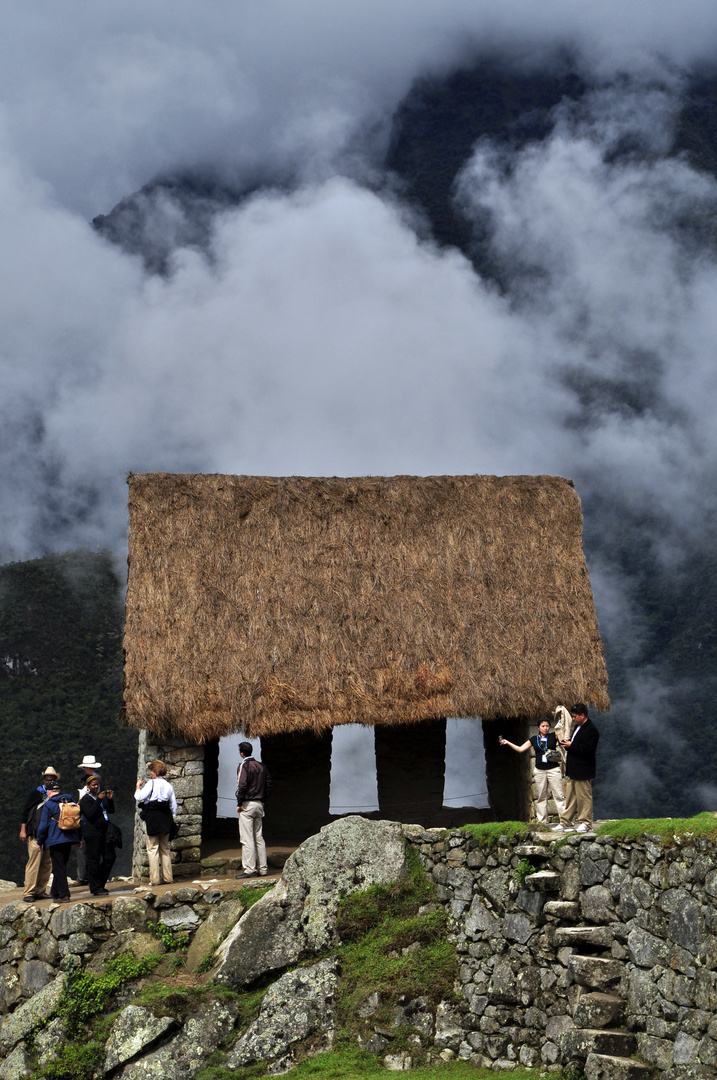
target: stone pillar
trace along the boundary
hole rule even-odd
[[[483,737],[486,761],[486,773],[489,802],[496,821],[513,820],[530,821],[532,804],[532,751],[519,754],[510,748],[501,746],[497,740],[502,736],[517,745],[522,745],[529,736],[529,727],[526,720],[519,718],[511,718],[503,720],[483,721]]]
[[[446,719],[437,719],[408,724],[376,724],[375,729],[375,744],[380,818],[429,827],[440,823],[443,816],[446,728]]]
[[[171,842],[173,873],[175,878],[192,877],[198,875],[201,856],[201,842],[204,770],[204,747],[188,745],[182,739],[165,736],[160,742],[145,731],[141,731],[139,738],[138,763],[138,777],[148,779],[147,764],[155,759],[163,760],[167,767],[167,779],[172,785],[175,791],[178,807],[177,821],[180,826],[179,836]],[[137,812],[135,819],[134,848],[132,872],[134,878],[146,880],[148,876],[148,862],[146,853],[144,825]]]

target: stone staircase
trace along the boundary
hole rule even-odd
[[[632,1057],[636,1050],[636,1037],[624,1028],[626,1003],[618,992],[625,973],[625,963],[609,954],[614,940],[609,926],[559,926],[555,933],[555,947],[573,949],[566,965],[581,990],[573,1015],[574,1028],[565,1032],[561,1039],[561,1050],[565,1060],[577,1060],[584,1063],[585,1080],[654,1080],[654,1069]],[[545,913],[564,919],[566,903],[553,901],[545,905]],[[559,906],[559,911],[549,910]]]
[[[552,899],[545,903],[543,912],[559,922],[555,932],[555,947],[567,951],[567,966],[581,991],[573,1012],[574,1027],[564,1032],[559,1039],[562,1058],[565,1063],[572,1061],[583,1065],[585,1080],[655,1080],[656,1070],[631,1056],[636,1052],[636,1037],[624,1027],[626,1003],[619,991],[625,975],[625,962],[611,955],[614,938],[611,927],[603,925],[565,925],[580,919],[580,909],[577,901]],[[559,886],[559,875],[549,870],[540,870],[526,877],[526,883],[530,889],[555,895]],[[533,845],[519,851],[526,856],[545,857],[545,850]]]

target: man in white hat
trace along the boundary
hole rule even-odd
[[[59,780],[60,774],[49,764],[42,773],[42,782],[31,791],[23,806],[19,836],[20,840],[27,845],[28,859],[25,872],[23,901],[28,902],[47,898],[46,889],[51,873],[51,861],[49,849],[39,849],[36,840],[42,806],[48,797],[46,783],[52,780]]]
[[[76,848],[77,878],[69,883],[72,887],[88,885],[87,861],[86,846],[84,842]],[[78,765],[79,769],[83,770],[86,778],[93,774],[98,774],[102,764],[96,760],[93,754],[83,755],[82,762]],[[88,793],[89,789],[86,783],[78,790],[78,801]]]

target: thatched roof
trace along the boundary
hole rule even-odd
[[[447,477],[289,478],[148,474],[129,477],[130,531],[126,634],[125,707],[129,724],[160,734],[183,734],[198,743],[241,728],[251,737],[349,723],[402,723],[443,716],[538,717],[560,703],[582,700],[609,709],[606,669],[582,547],[580,502],[570,482],[556,477]]]

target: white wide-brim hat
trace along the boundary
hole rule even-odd
[[[101,763],[95,760],[94,755],[89,755],[83,756],[83,759],[78,768],[88,769],[88,768],[93,770],[101,768]]]
[[[59,780],[60,774],[55,768],[49,765],[44,769],[42,774],[43,778],[47,776],[51,776]]]

